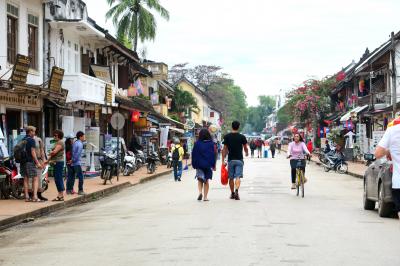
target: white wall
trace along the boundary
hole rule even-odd
[[[38,85],[43,83],[43,14],[41,0],[11,0],[13,1],[0,0],[0,66],[1,64],[0,76],[9,70],[13,66],[7,63],[7,3],[13,4],[19,8],[18,29],[18,44],[17,48],[19,53],[28,56],[28,12],[39,17],[38,40],[38,70],[30,70],[28,77],[27,83]],[[11,73],[9,73],[2,79],[8,79]]]

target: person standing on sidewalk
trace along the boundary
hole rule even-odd
[[[85,141],[85,135],[82,131],[78,131],[76,135],[76,139],[77,139],[74,143],[72,149],[72,160],[71,165],[73,169],[73,178],[71,182],[71,186],[73,189],[74,185],[76,176],[77,176],[79,180],[78,189],[78,195],[83,195],[85,194],[83,189],[84,179],[83,173],[81,165],[81,157],[83,149],[83,144]]]
[[[64,134],[61,130],[55,130],[53,134],[54,140],[56,142],[48,158],[48,162],[54,166],[54,178],[58,193],[58,196],[52,201],[64,201],[64,192],[65,190],[63,176],[64,178],[64,154],[65,144],[63,140]]]
[[[375,151],[375,156],[378,160],[386,155],[393,163],[392,186],[392,195],[393,201],[395,205],[395,209],[400,219],[400,140],[400,125],[397,125],[390,127],[386,130]]]
[[[250,145],[248,146],[250,146],[251,154],[251,158],[254,158],[254,152],[257,147],[254,139],[250,141]]]
[[[194,145],[192,152],[192,165],[195,170],[196,168],[196,177],[198,181],[198,185],[199,195],[197,200],[201,201],[203,198],[203,186],[204,188],[204,201],[208,201],[209,182],[212,178],[213,173],[211,172],[215,170],[216,158],[216,151],[215,146],[210,133],[207,129],[203,129],[199,132],[199,136],[198,140]]]
[[[256,141],[256,145],[258,153],[258,158],[262,158],[262,154],[263,140],[262,142],[261,138],[258,138]]]
[[[26,129],[26,136],[23,140],[25,143],[25,158],[22,158],[20,169],[21,174],[24,178],[24,185],[25,201],[41,202],[42,200],[39,199],[37,194],[38,190],[39,180],[38,173],[38,169],[42,168],[41,162],[37,159],[36,150],[36,146],[34,138],[36,130],[36,128],[32,126],[28,126]],[[32,198],[29,197],[29,182],[32,178]]]
[[[171,149],[172,157],[172,162],[174,173],[174,180],[179,182],[181,181],[182,171],[182,165],[183,157],[185,152],[183,147],[182,147],[178,138],[175,138],[174,140],[175,146]]]
[[[232,132],[224,136],[224,142],[223,140],[224,147],[222,153],[222,163],[225,164],[226,155],[228,155],[228,168],[229,184],[231,192],[230,199],[240,200],[239,194],[239,190],[241,182],[241,178],[243,178],[243,168],[244,164],[243,157],[243,149],[244,149],[246,157],[248,156],[248,149],[247,140],[245,136],[239,133],[240,122],[236,121],[232,121]]]
[[[73,188],[74,188],[75,175],[74,172],[72,165],[72,152],[74,141],[74,136],[68,136],[65,142],[65,153],[67,172],[66,191],[67,195],[71,195],[76,193]]]
[[[282,143],[281,141],[281,137],[278,137],[277,142],[277,146],[278,152],[280,155],[281,151]]]
[[[34,137],[36,149],[35,150],[37,158],[42,167],[46,159],[46,155],[44,150],[44,146],[43,142],[41,138],[37,136],[37,132],[35,132],[35,136]],[[48,199],[42,196],[42,194],[44,191],[42,177],[41,179],[43,169],[41,168],[37,168],[38,184],[38,190],[37,195],[39,199],[43,201],[47,201]]]

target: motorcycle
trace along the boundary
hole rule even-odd
[[[330,172],[328,171],[333,170],[341,174],[343,174],[347,173],[348,169],[348,165],[346,161],[345,162],[344,154],[341,152],[335,152],[334,154],[330,153],[326,154],[325,158],[326,162],[324,163],[323,164],[325,172]]]
[[[12,197],[16,199],[21,199],[23,196],[24,183],[23,178],[18,172],[18,169],[13,159],[9,158],[1,162],[0,169],[0,174],[1,178],[0,185],[0,190],[3,198],[8,199]]]
[[[101,177],[104,181],[103,180],[103,185],[106,185],[107,181],[111,181],[109,182],[112,183],[112,177],[116,174],[117,170],[117,155],[112,152],[107,152],[103,151],[102,155],[99,158],[100,164],[102,169],[101,172]]]
[[[140,169],[146,162],[146,157],[143,151],[141,150],[137,150],[136,157],[136,170]]]
[[[159,160],[159,158],[157,152],[153,151],[152,153],[151,151],[147,158],[147,172],[150,174],[154,173],[156,169],[156,165]]]
[[[130,151],[128,151],[125,156],[124,159],[124,167],[123,174],[124,176],[128,176],[132,174],[136,169],[136,161],[137,161],[136,157],[134,153]]]
[[[171,168],[172,166],[172,154],[173,153],[169,152],[167,158],[167,168]]]

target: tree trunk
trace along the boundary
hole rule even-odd
[[[136,26],[135,32],[134,43],[134,52],[137,52],[138,38],[138,30],[139,32],[138,23],[138,11],[135,12]]]

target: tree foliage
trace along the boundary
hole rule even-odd
[[[212,84],[217,82],[221,79],[226,78],[226,74],[219,73],[219,71],[223,69],[219,66],[213,65],[198,65],[193,67],[189,67],[187,63],[181,63],[173,66],[172,67],[169,72],[169,78],[171,83],[176,83],[180,78],[185,77],[195,84],[195,85],[200,87],[207,91]]]
[[[210,85],[207,92],[212,100],[215,107],[221,112],[224,122],[222,128],[224,132],[227,132],[230,128],[231,123],[235,120],[238,120],[243,126],[246,124],[247,112],[247,107],[246,96],[243,90],[239,86],[235,85],[233,80],[229,79],[222,79],[215,82]]]
[[[112,18],[113,23],[117,28],[117,36],[126,36],[129,40],[133,40],[134,51],[137,51],[138,38],[142,41],[155,39],[157,24],[154,16],[151,12],[151,10],[155,10],[162,18],[169,20],[169,13],[159,2],[159,0],[107,0],[107,1],[111,8],[106,14],[106,18],[108,19]]]
[[[179,87],[175,89],[175,95],[173,99],[172,110],[172,112],[174,112],[179,116],[177,117],[183,118],[183,114],[186,113],[191,113],[192,111],[197,112],[199,111],[199,108],[197,104],[197,100],[190,92],[186,91]]]
[[[273,97],[269,96],[262,95],[258,97],[259,102],[258,106],[253,107],[249,107],[248,110],[247,122],[250,126],[246,128],[252,132],[248,132],[246,133],[258,132],[258,133],[263,131],[264,127],[265,127],[266,119],[274,110],[276,104],[276,100]]]

